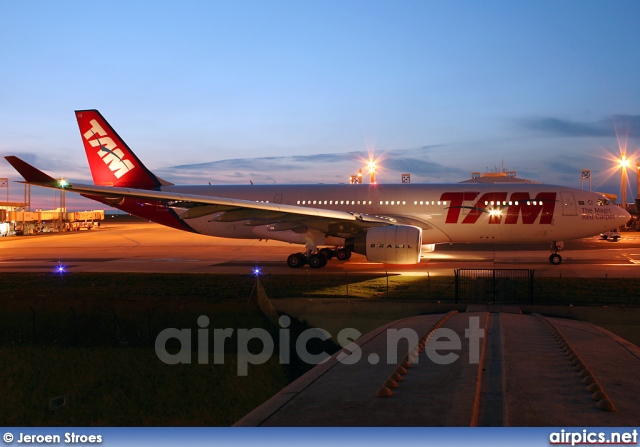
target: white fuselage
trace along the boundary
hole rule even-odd
[[[453,243],[525,243],[561,241],[591,236],[619,227],[628,220],[629,214],[608,201],[602,194],[567,187],[539,184],[467,184],[404,184],[382,185],[351,184],[341,185],[304,185],[178,186],[162,187],[163,191],[242,199],[260,202],[278,203],[312,208],[336,210],[352,213],[395,218],[398,223],[422,227],[422,244]],[[262,223],[249,217],[232,221],[217,221],[214,214],[184,220],[197,232],[214,236],[238,238],[268,238],[303,244],[310,237],[316,237],[314,244],[340,244],[339,238],[332,237],[322,241],[323,235],[311,230],[306,233],[287,229],[286,222],[271,221]]]

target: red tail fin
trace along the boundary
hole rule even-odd
[[[83,110],[75,112],[84,146],[95,185],[103,185],[147,189],[159,187],[163,182],[147,169],[104,118],[97,110]]]

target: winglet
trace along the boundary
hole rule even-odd
[[[57,180],[53,178],[17,157],[15,156],[6,156],[5,158],[23,177],[27,183],[48,184],[57,184]]]

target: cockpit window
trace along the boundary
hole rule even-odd
[[[597,206],[607,206],[611,205],[611,203],[608,199],[604,198],[601,198],[597,200]]]

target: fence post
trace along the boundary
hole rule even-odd
[[[147,326],[148,336],[148,340],[152,346],[154,345],[153,336],[152,338],[151,319],[151,314],[148,309],[144,311],[146,312],[147,318]]]
[[[76,344],[78,339],[77,334],[76,313],[73,307],[71,307],[72,319],[72,328],[71,332],[72,344]]]
[[[454,271],[455,277],[455,288],[454,292],[455,300],[455,304],[459,304],[459,269],[455,269]]]
[[[346,283],[346,294],[347,300],[349,297],[349,284],[348,275],[348,271],[345,271]]]
[[[36,345],[36,313],[34,309],[30,306],[29,307],[29,308],[32,314],[31,318],[32,328],[32,344]]]
[[[388,271],[385,271],[386,275],[386,297],[388,300],[389,296],[389,280]]]
[[[534,305],[534,274],[535,270],[531,269],[529,272],[529,297],[530,305]]]

